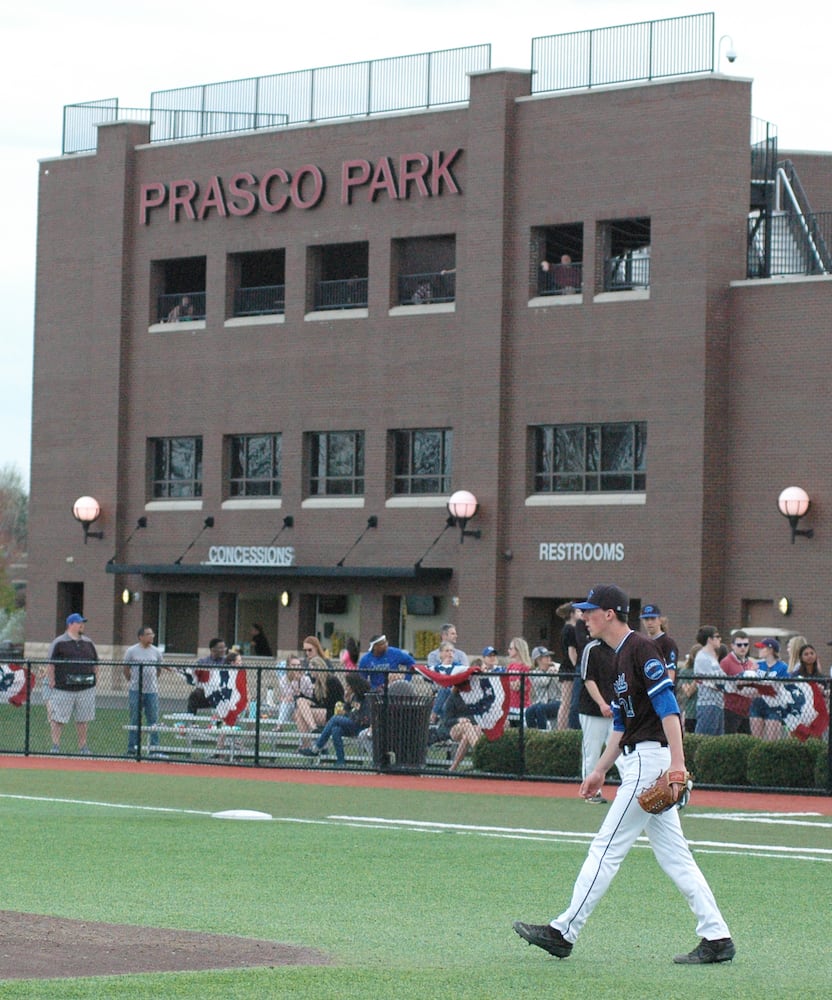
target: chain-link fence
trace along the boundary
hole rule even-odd
[[[581,778],[581,731],[567,728],[560,702],[578,687],[575,676],[561,673],[554,689],[549,674],[503,674],[515,686],[503,736],[493,741],[483,736],[462,758],[449,711],[459,712],[463,703],[449,699],[445,710],[437,701],[438,690],[420,675],[386,674],[374,690],[353,671],[286,668],[285,664],[239,668],[220,662],[157,666],[114,661],[73,665],[73,672],[63,677],[63,690],[49,686],[53,676],[46,661],[29,660],[0,666],[0,753],[30,755],[88,755],[108,758],[153,759],[263,767],[322,767],[390,771],[577,780]],[[713,732],[704,734],[687,720],[686,757],[700,782],[713,786],[795,788],[831,793],[829,736],[830,678],[738,678],[722,681],[696,676],[699,688],[740,695],[749,712],[738,735],[722,735],[723,720],[718,719]]]

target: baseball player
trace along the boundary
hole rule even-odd
[[[515,931],[527,941],[562,959],[568,957],[587,919],[604,894],[621,863],[641,833],[646,832],[657,861],[683,894],[695,915],[700,942],[690,953],[677,955],[673,961],[679,964],[707,964],[731,961],[736,950],[708,883],[694,860],[682,831],[677,808],[654,815],[643,810],[636,797],[668,770],[685,772],[680,715],[669,675],[652,639],[628,628],[628,596],[614,584],[594,587],[585,601],[575,605],[583,611],[591,638],[600,638],[615,650],[614,673],[613,736],[592,772],[582,782],[579,793],[585,799],[600,793],[609,767],[616,763],[622,781],[603,823],[595,837],[574,886],[570,905],[548,924],[513,923]]]
[[[614,651],[600,639],[596,638],[589,641],[583,648],[580,662],[581,688],[579,698],[579,717],[582,733],[582,778],[586,778],[596,766],[605,745],[609,742],[612,735],[613,719],[612,703],[614,699]],[[585,799],[586,803],[595,804],[607,803],[607,799],[600,792]]]
[[[644,624],[647,635],[651,637],[659,648],[671,679],[675,682],[679,653],[677,644],[664,630],[666,626],[666,621],[657,605],[653,604],[647,604],[643,607],[640,618]]]

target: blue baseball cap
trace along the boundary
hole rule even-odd
[[[484,657],[494,655],[498,655],[498,652],[496,648],[490,645],[484,648],[481,655]]]
[[[591,589],[585,602],[573,603],[573,607],[582,610],[594,610],[598,609],[609,610],[627,614],[629,607],[629,599],[623,590],[614,585],[600,585]]]
[[[67,626],[72,624],[83,623],[87,621],[85,617],[78,613],[71,613],[66,619],[66,624]]]
[[[661,617],[661,609],[656,605],[652,604],[648,604],[644,606],[640,616],[641,619],[650,618],[656,618]]]

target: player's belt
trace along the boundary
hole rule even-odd
[[[638,743],[626,744],[621,748],[624,755],[628,755],[634,752],[638,749],[643,750],[656,749],[664,747],[667,747],[667,743],[663,741],[639,741]]]

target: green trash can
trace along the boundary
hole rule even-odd
[[[433,693],[420,693],[415,691],[411,683],[398,679],[389,685],[386,695],[383,689],[371,693],[371,706],[373,757],[374,768],[383,769],[420,769],[426,766],[431,711],[434,699]]]

